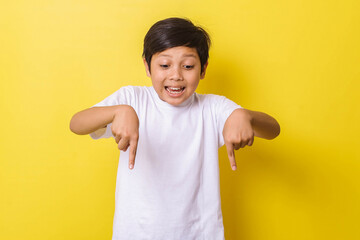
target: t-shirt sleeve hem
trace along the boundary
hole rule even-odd
[[[95,140],[102,138],[107,138],[114,137],[112,133],[111,127],[111,123],[107,125],[106,128],[101,128],[89,134],[90,137]]]

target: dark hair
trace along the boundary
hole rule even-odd
[[[144,39],[144,47],[142,57],[144,57],[149,67],[150,72],[150,65],[152,56],[157,53],[173,47],[184,46],[192,48],[196,48],[198,54],[200,59],[201,65],[201,74],[203,71],[204,66],[209,58],[209,50],[211,43],[209,35],[204,29],[199,26],[195,26],[189,19],[185,18],[180,18],[172,17],[174,18],[169,18],[156,22],[149,30],[146,35]]]

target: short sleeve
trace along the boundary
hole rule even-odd
[[[234,102],[223,96],[217,96],[216,103],[216,110],[215,108],[217,123],[217,127],[219,135],[219,140],[218,138],[219,146],[217,147],[222,147],[225,143],[222,132],[226,121],[231,114],[235,109],[242,108],[244,108]]]
[[[106,106],[123,105],[121,104],[127,105],[131,105],[131,100],[132,92],[133,92],[130,86],[126,86],[121,88],[112,94],[96,104],[91,107],[102,107]],[[99,129],[89,134],[92,139],[108,138],[113,137],[114,137],[112,133],[111,128],[112,123],[110,123],[104,128]]]

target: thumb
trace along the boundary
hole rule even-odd
[[[232,170],[236,170],[236,161],[234,151],[234,147],[232,143],[226,143],[226,146],[228,157],[230,161],[230,163]]]

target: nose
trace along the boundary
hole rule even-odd
[[[180,81],[183,80],[182,71],[181,73],[181,68],[177,67],[174,67],[171,72],[170,75],[171,73],[170,78],[170,80]]]

